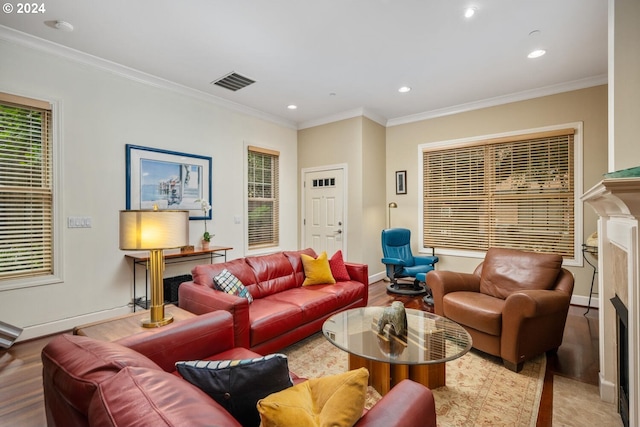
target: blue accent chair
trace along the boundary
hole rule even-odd
[[[387,289],[389,292],[409,295],[415,295],[427,292],[426,284],[423,284],[426,274],[430,271],[434,270],[434,264],[438,262],[438,256],[413,256],[411,249],[410,242],[411,233],[409,229],[400,228],[384,229],[381,237],[382,243],[383,257],[381,261],[386,266],[386,270],[390,283]],[[401,282],[397,280],[404,278],[414,278],[413,283]]]

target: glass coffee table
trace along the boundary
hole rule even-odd
[[[347,310],[339,313],[326,320],[322,328],[324,336],[334,345],[349,354],[349,369],[365,367],[369,370],[369,383],[383,396],[395,385],[404,379],[411,379],[433,389],[444,386],[446,382],[445,363],[462,356],[471,348],[472,340],[470,336],[462,326],[446,318],[430,313],[412,309],[405,309],[407,316],[407,333],[402,336],[395,336],[388,325],[379,334],[377,323],[385,307],[366,307]]]

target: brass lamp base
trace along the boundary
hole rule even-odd
[[[173,316],[169,315],[165,316],[164,311],[164,304],[156,306],[150,306],[150,319],[142,319],[142,326],[146,328],[151,328],[160,327],[168,324],[173,322]]]

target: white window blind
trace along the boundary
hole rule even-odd
[[[451,148],[423,150],[423,246],[484,251],[491,247],[511,248],[559,254],[574,259],[574,128],[482,141]]]
[[[0,280],[49,275],[53,274],[53,196],[52,173],[51,106],[46,102],[0,93]]]
[[[248,245],[250,249],[275,246],[279,245],[279,166],[279,152],[252,146],[248,146]]]

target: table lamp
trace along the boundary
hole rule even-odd
[[[142,326],[149,328],[159,327],[171,323],[173,319],[172,315],[165,316],[164,311],[163,279],[164,263],[163,249],[177,248],[187,245],[189,238],[189,211],[184,210],[159,210],[155,205],[153,210],[121,210],[119,215],[120,225],[120,231],[119,246],[121,250],[150,250],[150,255],[147,267],[150,273],[150,318],[142,320]]]
[[[397,206],[398,206],[396,202],[390,202],[388,206],[389,210],[389,214],[388,218],[389,224],[388,228],[391,228],[391,209],[393,208],[397,208]]]

